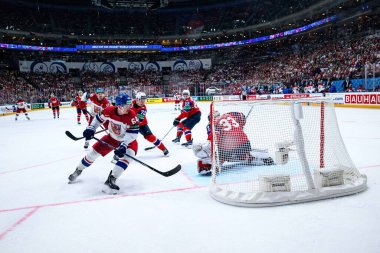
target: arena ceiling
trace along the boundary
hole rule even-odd
[[[21,5],[25,4],[30,6],[31,5],[40,5],[54,7],[60,7],[64,6],[69,7],[94,7],[94,6],[107,8],[111,9],[118,8],[116,9],[125,8],[155,8],[172,7],[176,8],[187,7],[195,7],[227,3],[239,3],[250,2],[253,0],[18,0],[14,1],[10,0],[0,0],[0,2],[11,2],[15,4]]]

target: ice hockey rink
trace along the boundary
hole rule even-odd
[[[170,157],[164,157],[158,149],[143,151],[152,144],[139,136],[139,150],[137,158],[164,172],[181,163],[183,169],[174,176],[164,177],[137,163],[133,162],[117,182],[121,189],[119,195],[105,195],[101,190],[109,172],[113,168],[111,152],[107,157],[97,159],[93,165],[82,173],[77,183],[69,185],[67,179],[86,152],[83,148],[84,141],[73,141],[65,135],[66,129],[80,137],[85,127],[83,115],[81,125],[77,125],[75,108],[61,109],[61,119],[53,119],[51,110],[30,111],[30,122],[22,114],[16,122],[13,115],[0,117],[0,192],[0,253],[47,253],[70,252],[93,253],[99,252],[164,253],[285,252],[319,252],[343,252],[380,253],[380,110],[368,109],[336,108],[340,130],[348,151],[360,172],[368,176],[368,189],[362,193],[339,198],[285,206],[258,208],[247,208],[231,206],[220,203],[211,198],[208,192],[209,176],[198,175],[196,169],[196,159],[191,150],[172,143],[175,133],[174,129],[164,141],[170,152]],[[172,122],[177,115],[172,104],[148,104],[148,119],[150,128],[157,137],[162,138],[172,126]],[[209,110],[209,102],[198,103],[203,113],[201,122],[193,129],[194,142],[203,142],[206,138],[207,115]]]

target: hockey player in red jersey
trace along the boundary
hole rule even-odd
[[[57,115],[57,118],[59,118],[60,114],[60,107],[59,109],[60,104],[60,100],[58,100],[58,98],[52,93],[48,103],[48,107],[52,109],[53,114],[53,118],[55,119]]]
[[[86,129],[83,133],[83,135],[89,141],[94,135],[96,130],[101,124],[108,123],[107,125],[109,133],[101,138],[103,142],[107,143],[115,148],[114,154],[119,157],[119,159],[109,174],[108,179],[106,180],[103,192],[111,194],[116,194],[120,188],[115,184],[116,180],[128,167],[131,159],[124,155],[127,154],[135,158],[138,148],[137,138],[139,130],[139,121],[135,113],[132,109],[132,99],[126,94],[119,94],[116,98],[116,106],[109,106],[96,116],[91,124]],[[99,141],[93,145],[93,149],[81,160],[76,169],[69,177],[69,183],[74,182],[80,174],[96,160],[100,155],[105,156],[114,149]]]
[[[175,109],[173,110],[179,110],[179,111],[181,110],[180,103],[182,99],[181,95],[177,93],[174,93],[174,97]]]
[[[207,127],[208,137],[208,141],[205,143],[195,144],[193,147],[193,152],[199,159],[197,163],[198,173],[203,174],[207,174],[211,172],[211,147],[214,141],[216,141],[218,148],[218,155],[219,159],[218,163],[222,166],[224,162],[241,162],[245,161],[249,164],[254,165],[269,165],[273,164],[273,160],[268,153],[261,151],[260,152],[252,151],[251,144],[246,133],[244,131],[244,127],[246,124],[246,118],[244,114],[240,112],[230,112],[220,115],[219,112],[214,112],[214,117],[213,124],[215,135],[213,137],[211,126],[211,120],[209,115],[209,123]]]
[[[177,135],[173,142],[178,144],[183,133],[185,133],[185,137],[187,142],[182,144],[182,145],[187,147],[193,144],[192,134],[191,129],[200,121],[201,117],[201,112],[195,102],[190,95],[189,90],[184,90],[182,94],[183,95],[182,110],[181,114],[174,120],[173,125],[177,127]],[[182,119],[186,119],[184,120],[181,122]]]
[[[95,91],[95,93],[92,93],[89,98],[90,102],[91,102],[90,107],[90,117],[91,117],[90,122],[90,124],[95,115],[99,114],[101,112],[110,105],[110,104],[106,97],[105,98],[105,93],[103,88],[97,88]]]
[[[82,91],[79,91],[78,94],[73,101],[72,105],[75,106],[76,106],[77,114],[77,123],[80,124],[81,124],[80,120],[82,112],[83,112],[88,123],[90,119],[86,109],[87,107],[86,97],[87,93],[83,93]]]
[[[169,152],[163,143],[153,134],[148,125],[148,122],[146,117],[147,111],[146,104],[145,106],[146,98],[147,98],[145,93],[143,92],[139,92],[136,94],[136,98],[137,99],[133,100],[133,106],[132,110],[134,110],[137,115],[139,119],[139,126],[140,124],[139,132],[143,135],[145,139],[152,143],[163,152],[164,155],[168,155]]]
[[[90,116],[89,125],[90,125],[95,116],[100,113],[106,108],[111,105],[109,103],[109,102],[105,96],[105,93],[103,88],[97,88],[94,93],[91,94],[89,99],[91,103],[90,106],[90,112],[88,112]],[[85,140],[84,148],[87,149],[90,143],[90,140]]]
[[[30,119],[26,110],[26,105],[27,107],[25,100],[21,99],[23,98],[21,97],[20,96],[16,103],[16,107],[17,106],[15,119],[17,122],[18,118],[18,117],[20,113],[24,113],[27,119],[30,120]]]

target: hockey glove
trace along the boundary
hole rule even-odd
[[[173,126],[178,126],[180,122],[180,121],[177,117],[173,122]]]
[[[93,138],[95,133],[95,131],[93,127],[91,126],[89,126],[84,130],[83,135],[87,141],[88,140],[89,140]]]
[[[122,158],[126,153],[126,146],[121,143],[118,148],[114,150],[114,154],[120,158]]]

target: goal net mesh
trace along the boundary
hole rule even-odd
[[[211,106],[211,121],[213,138],[212,151],[212,182],[210,188],[211,196],[222,202],[234,205],[247,206],[260,206],[288,204],[351,194],[366,189],[366,177],[361,175],[353,163],[346,149],[339,130],[333,102],[329,99],[321,98],[309,99],[282,100],[230,101],[213,102]]]

